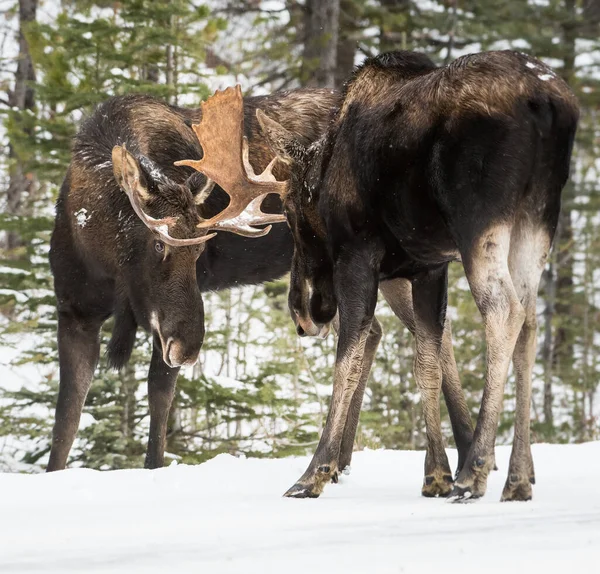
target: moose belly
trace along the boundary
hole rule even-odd
[[[448,262],[460,260],[459,250],[444,228],[436,230],[431,229],[425,230],[412,230],[401,233],[389,233],[389,229],[384,239],[385,247],[385,254],[380,267],[381,273],[381,279],[404,278],[410,278],[422,272]]]

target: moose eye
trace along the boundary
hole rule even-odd
[[[161,254],[164,253],[165,248],[165,244],[162,242],[157,240],[154,244],[155,250],[156,252]]]

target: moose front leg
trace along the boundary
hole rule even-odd
[[[421,396],[426,428],[427,444],[425,463],[425,474],[422,489],[423,496],[431,497],[448,495],[452,489],[453,480],[444,446],[440,412],[440,393],[442,385],[441,353],[446,317],[447,295],[447,264],[440,269],[425,273],[413,280],[412,289],[415,330],[414,374]]]
[[[340,255],[336,264],[334,280],[338,304],[340,326],[335,368],[333,393],[327,420],[316,451],[306,471],[294,486],[287,491],[284,496],[299,498],[316,498],[321,494],[325,486],[338,472],[342,440],[348,419],[350,406],[363,376],[368,379],[368,371],[364,372],[366,343],[369,338],[377,298],[378,268],[380,258],[372,245],[364,244],[344,250]]]
[[[103,319],[82,319],[79,313],[68,311],[59,311],[58,324],[58,342],[60,377],[59,391],[56,409],[51,449],[47,472],[61,470],[66,467],[67,459],[77,432],[82,411],[99,357],[99,334]]]
[[[148,379],[148,395],[150,411],[150,425],[148,445],[145,463],[145,468],[153,469],[162,467],[164,463],[164,455],[166,440],[168,417],[174,396],[177,377],[180,369],[179,367],[171,368],[163,361],[161,344],[155,335],[153,342],[153,349]]]
[[[451,320],[446,316],[442,343],[440,351],[440,361],[442,372],[442,391],[447,408],[458,454],[458,459],[455,476],[461,471],[464,465],[468,452],[473,440],[473,425],[463,389],[461,385],[454,353],[453,350]]]
[[[350,467],[356,434],[365,391],[374,358],[380,341],[382,336],[382,330],[381,325],[377,319],[373,317],[368,337],[366,341],[361,373],[359,383],[351,401],[342,439],[339,461],[339,470],[348,474]],[[332,477],[335,482],[337,477]]]
[[[473,427],[467,403],[461,385],[452,344],[451,322],[447,317],[440,351],[440,362],[442,373],[442,390],[447,407],[452,427],[454,438],[458,453],[458,462],[456,474],[461,471],[473,438]],[[415,319],[413,307],[412,285],[408,279],[399,278],[382,282],[379,288],[385,299],[394,313],[410,331],[413,336],[415,335]]]

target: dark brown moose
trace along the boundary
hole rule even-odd
[[[383,279],[402,278],[411,283],[415,340],[415,376],[422,398],[428,440],[424,484],[443,484],[450,471],[440,428],[439,394],[447,356],[443,349],[446,336],[447,274],[448,262],[461,259],[471,290],[483,319],[487,346],[485,389],[473,439],[450,494],[456,502],[483,496],[494,461],[494,447],[506,376],[512,357],[516,379],[516,408],[513,446],[502,500],[530,500],[535,476],[530,444],[531,379],[536,347],[536,292],[557,225],[562,190],[568,178],[572,147],[578,120],[578,103],[568,86],[544,63],[520,53],[505,51],[467,55],[442,68],[436,68],[426,57],[408,52],[387,53],[365,61],[348,83],[339,112],[321,141],[307,146],[276,121],[259,111],[259,119],[278,155],[292,165],[288,189],[281,195],[295,241],[293,267],[299,275],[296,281],[309,291],[309,314],[319,329],[339,315],[339,336],[332,403],[322,437],[308,469],[286,495],[297,497],[316,497],[340,467],[340,451],[348,414],[366,362],[365,351],[371,334],[378,285]]]
[[[279,200],[273,195],[263,203],[272,214],[264,217],[257,202],[240,219],[220,217],[213,225],[209,218],[227,207],[227,195],[203,175],[189,168],[173,166],[176,159],[188,158],[201,159],[203,152],[190,125],[209,115],[218,97],[197,110],[174,107],[145,95],[115,97],[102,104],[83,124],[74,142],[71,162],[58,199],[50,255],[57,299],[60,385],[48,471],[64,468],[78,427],[80,416],[99,356],[101,325],[113,314],[115,321],[107,352],[110,365],[119,369],[128,362],[138,326],[153,333],[153,351],[148,380],[150,431],[145,465],[151,469],[163,465],[168,415],[180,366],[194,363],[204,338],[204,316],[201,292],[276,279],[289,270],[293,244],[286,225],[275,226],[271,232],[251,227],[255,221],[270,223],[282,220]],[[245,100],[247,134],[251,143],[249,162],[260,172],[273,156],[255,119],[255,110],[261,106],[308,145],[322,134],[339,96],[328,90],[299,90]],[[208,242],[217,229],[259,237],[258,239],[220,233]],[[280,165],[273,170],[278,177],[287,177],[286,166]],[[227,132],[216,131],[215,136],[225,136],[221,143],[227,145]]]
[[[243,208],[264,194],[263,184],[256,183],[254,174],[246,159],[248,149],[243,136],[243,127],[241,121],[241,94],[232,92],[232,98],[213,119],[214,125],[228,134],[229,145],[210,146],[213,153],[206,152],[206,158],[201,161],[180,161],[178,165],[188,165],[203,171],[234,197],[239,199],[246,197],[245,201],[231,202],[227,211],[219,216],[238,217]],[[461,467],[472,441],[472,428],[470,416],[460,384],[453,352],[450,324],[447,320],[440,351],[443,357],[442,367],[442,388],[449,412],[459,455],[459,468]],[[344,419],[337,468],[326,472],[326,480],[338,481],[337,469],[347,471],[350,464],[357,425],[365,388],[374,356],[381,337],[381,328],[377,319],[373,317],[364,346],[364,356],[360,367],[354,374],[357,378],[357,387],[349,396],[350,403]],[[307,288],[308,283],[304,279],[307,275],[303,265],[309,260],[301,255],[302,244],[296,241],[294,262],[292,269],[290,296],[290,308],[299,334],[322,335],[328,331],[328,325],[322,324],[316,325],[314,319],[315,301],[323,308],[325,299],[319,299],[314,284]],[[411,331],[415,333],[415,323],[410,282],[403,278],[383,279],[378,287],[396,314]],[[452,487],[452,476],[449,469],[442,474],[426,477],[422,491],[425,496],[447,495]],[[321,249],[312,250],[314,256],[310,262],[314,269],[322,269],[327,260],[326,246],[320,244]],[[210,138],[210,126],[204,123],[199,127],[193,126],[203,146],[207,150],[206,140]],[[278,181],[270,190],[284,196],[288,185]],[[303,207],[308,214],[313,207],[309,200]],[[334,300],[330,314],[335,315],[336,304]],[[429,456],[426,463],[428,468],[433,464]],[[219,218],[213,218],[210,224],[217,222]],[[295,232],[295,221],[290,225]]]

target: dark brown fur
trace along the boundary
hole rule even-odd
[[[153,217],[179,216],[178,224],[170,231],[175,238],[199,237],[205,232],[195,229],[198,218],[197,195],[206,182],[204,177],[191,169],[172,165],[177,160],[202,158],[202,150],[190,126],[200,121],[200,111],[174,107],[141,94],[114,98],[101,105],[83,125],[74,142],[72,161],[59,196],[50,256],[55,282],[59,320],[60,389],[48,471],[64,468],[98,359],[100,326],[113,314],[116,321],[108,348],[109,362],[118,369],[129,360],[138,326],[153,332],[154,349],[149,373],[150,433],[146,466],[155,467],[163,464],[166,423],[180,364],[190,363],[198,354],[204,336],[203,303],[199,292],[274,279],[289,270],[292,242],[285,225],[277,225],[264,239],[246,238],[220,233],[203,246],[157,248],[158,239],[134,213],[128,199],[117,183],[111,158],[112,147],[125,145],[136,159],[141,182],[148,198],[143,208]],[[272,157],[254,116],[259,106],[278,119],[307,145],[323,134],[339,96],[328,90],[299,90],[246,100],[246,134],[250,141],[250,162],[261,171]],[[226,206],[227,196],[217,187],[200,207],[202,217],[212,216]],[[165,344],[176,345],[177,359],[171,366],[165,362]],[[282,163],[275,174],[281,178],[287,177],[287,167]],[[269,201],[271,210],[281,209],[277,201]]]

